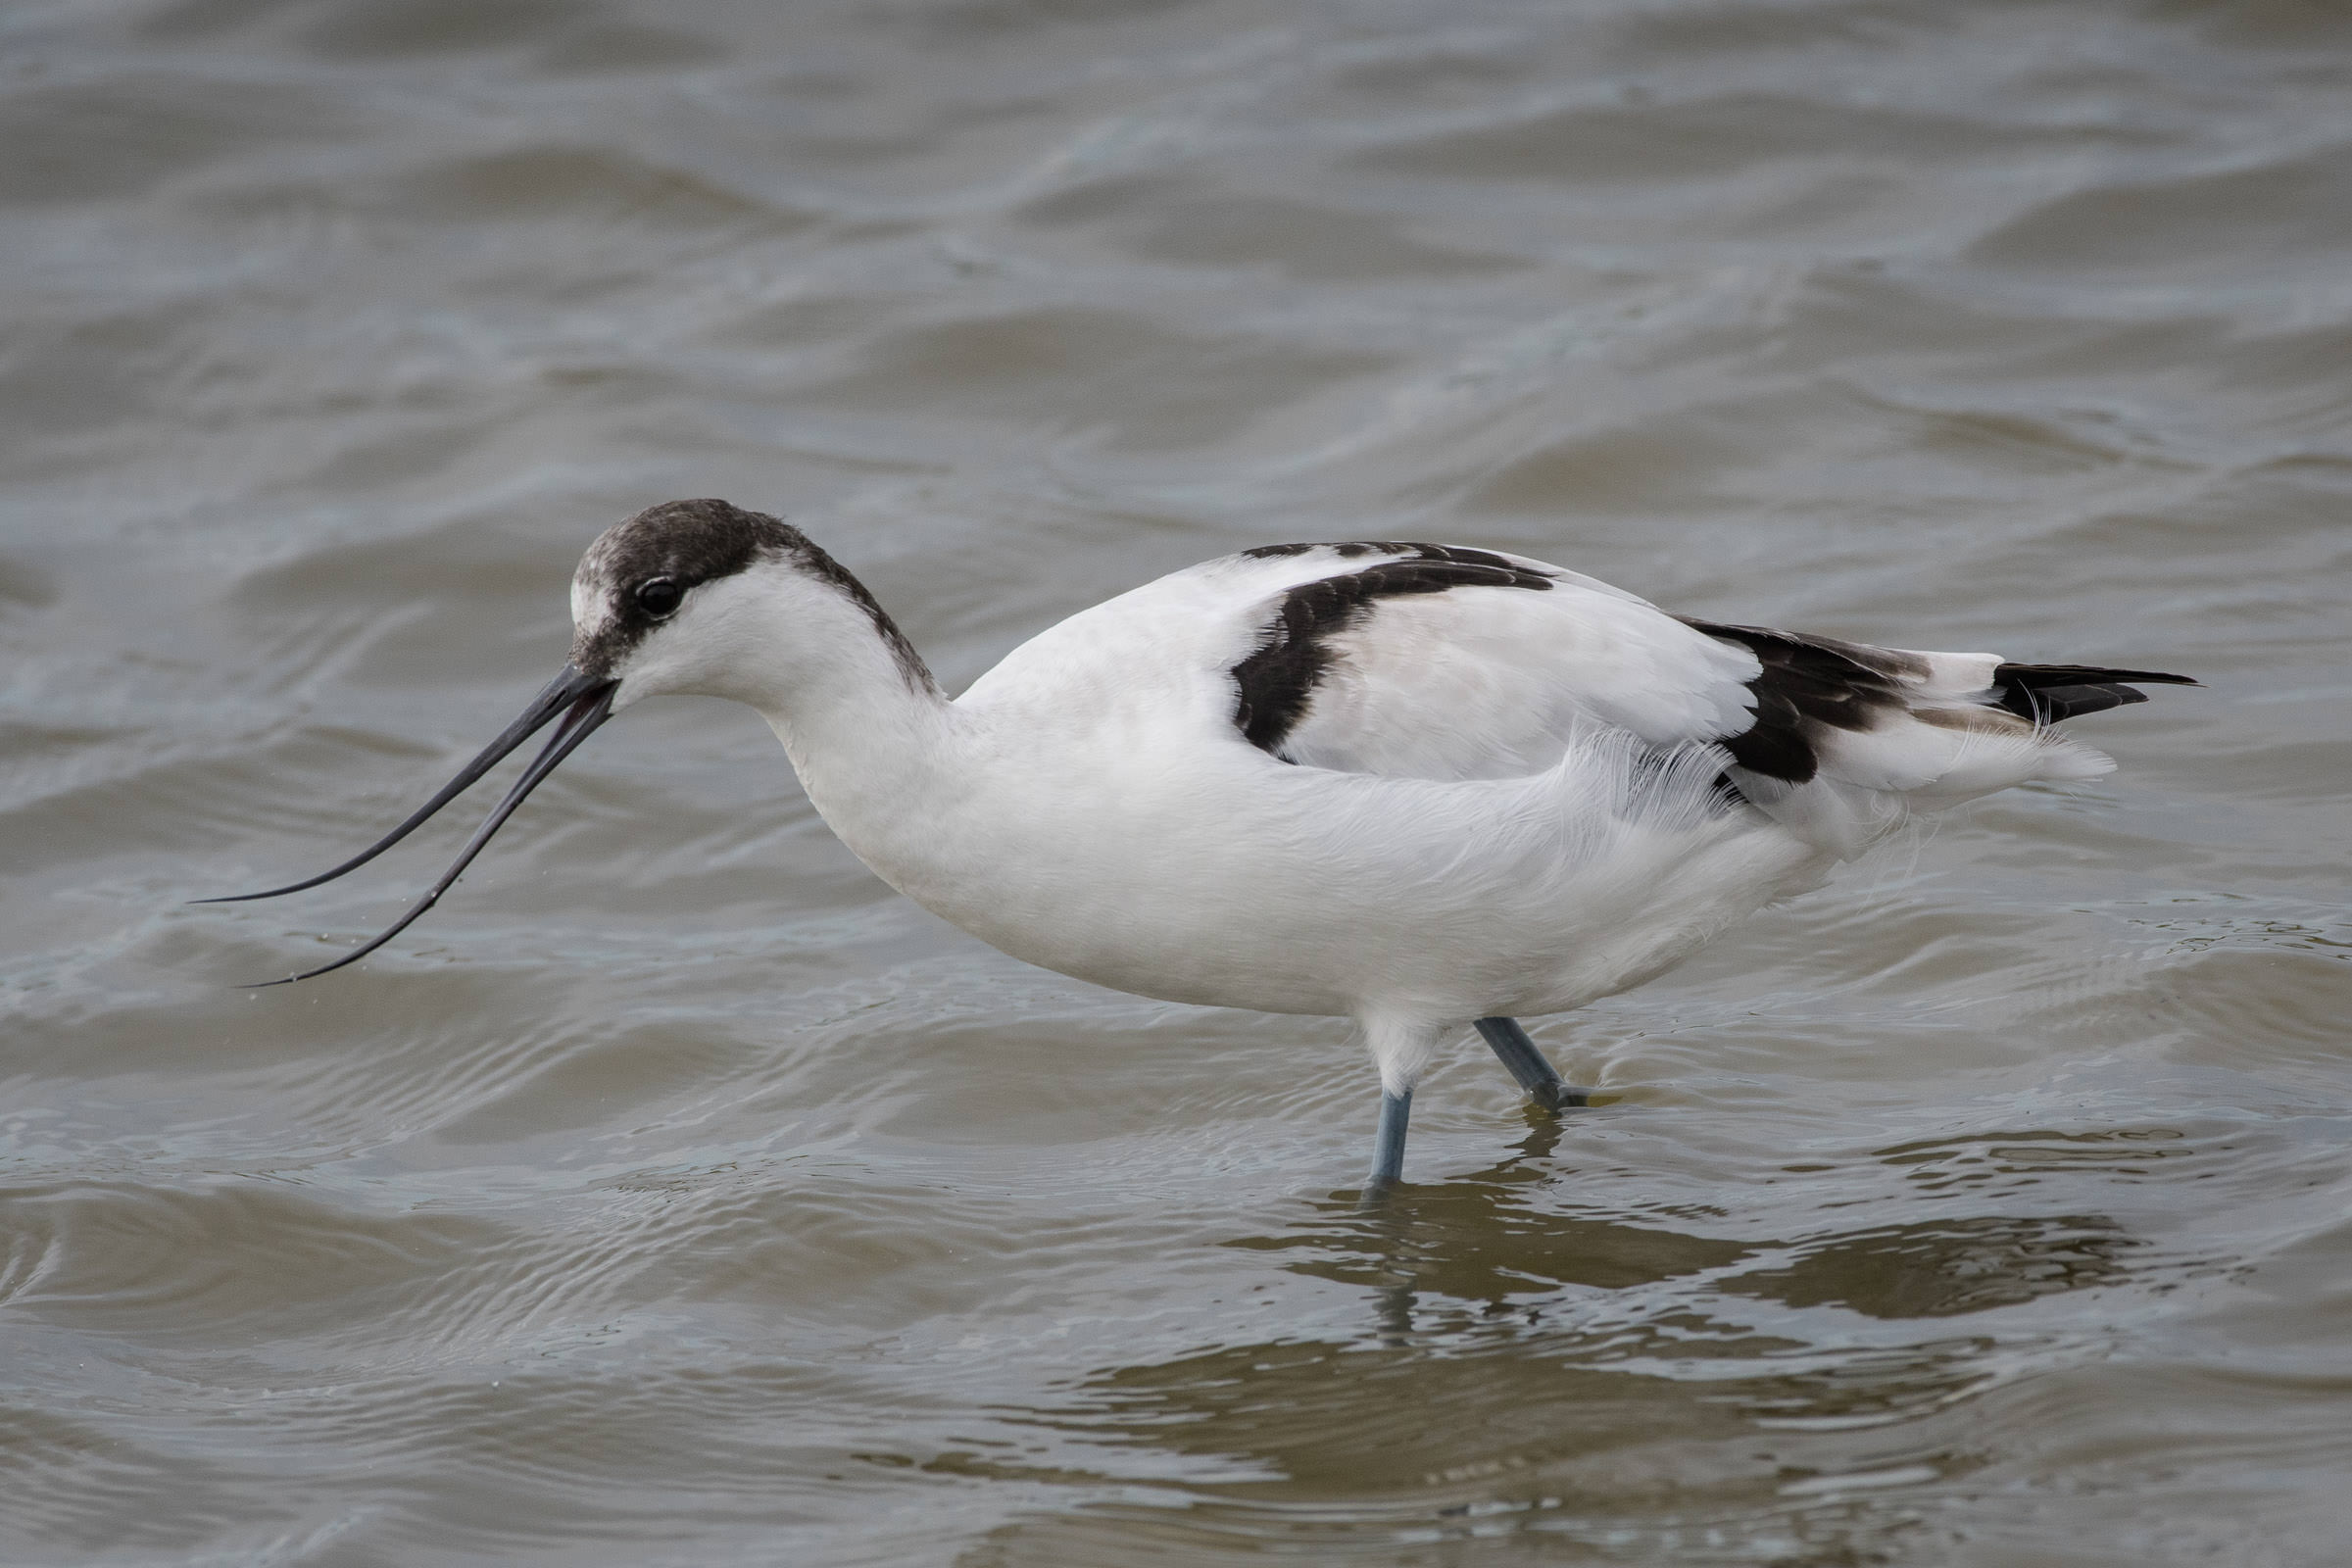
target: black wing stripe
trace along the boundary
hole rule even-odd
[[[1280,758],[1282,745],[1301,717],[1335,655],[1333,638],[1362,622],[1381,599],[1445,592],[1461,586],[1549,590],[1552,577],[1489,552],[1422,543],[1362,541],[1329,545],[1265,546],[1244,553],[1252,559],[1278,559],[1329,548],[1349,561],[1376,554],[1389,557],[1357,570],[1298,585],[1285,593],[1259,647],[1232,669],[1238,690],[1233,722],[1250,744]]]
[[[1801,638],[1772,629],[1690,620],[1686,623],[1710,636],[1747,648],[1763,666],[1748,684],[1756,706],[1752,727],[1720,742],[1743,770],[1797,785],[1811,780],[1819,769],[1820,740],[1825,729],[1856,731],[1872,728],[1884,714],[1906,708],[1898,678],[1925,673],[1925,662],[1911,655],[1825,638]]]
[[[1792,784],[1808,782],[1817,772],[1826,730],[1861,731],[1874,727],[1884,715],[1909,707],[1900,682],[1928,674],[1927,662],[1913,654],[1815,636],[1800,637],[1771,629],[1689,620],[1693,629],[1751,650],[1763,666],[1748,684],[1755,701],[1755,720],[1747,731],[1721,741],[1742,769]],[[2174,674],[2081,665],[2002,663],[1992,674],[1998,707],[2032,721],[2047,723],[2147,700],[2131,682],[2196,685],[2194,679]]]

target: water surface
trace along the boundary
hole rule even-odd
[[[2352,1091],[2343,782],[2352,770],[2352,23],[2320,0],[1952,5],[1883,0],[32,0],[0,13],[0,864],[1,1556],[14,1563],[1121,1565],[1248,1563],[2324,1564],[2352,1537]],[[1202,557],[1295,538],[1423,537],[1531,552],[1700,615],[1917,646],[2186,670],[2210,685],[2074,726],[2123,764],[2110,781],[1989,801],[1749,925],[1670,978],[1537,1031],[1603,1104],[1550,1123],[1467,1041],[1421,1092],[1406,1189],[1381,1213],[1353,1208],[1375,1088],[1341,1023],[1174,1007],[1090,989],[1001,957],[887,892],[825,833],[749,710],[684,700],[635,710],[565,765],[429,920],[359,968],[292,990],[231,987],[325,960],[392,916],[463,839],[466,810],[358,876],[280,904],[185,906],[331,864],[437,784],[557,667],[577,551],[640,506],[704,494],[791,515],[865,576],[955,688],[1058,615]]]

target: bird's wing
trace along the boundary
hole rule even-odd
[[[2027,780],[2093,778],[2113,765],[2100,754],[2058,738],[2048,725],[2077,713],[2143,699],[2127,681],[2181,681],[2159,673],[2008,663],[1995,655],[1911,652],[1675,616],[1625,591],[1547,563],[1505,553],[1420,543],[1357,542],[1265,547],[1178,571],[1073,616],[1012,653],[959,701],[977,708],[1010,703],[1034,731],[1067,724],[1099,735],[1183,737],[1186,745],[1241,742],[1288,763],[1346,772],[1443,780],[1519,777],[1547,771],[1586,740],[1672,755],[1712,747],[1728,793],[1826,850],[1853,856],[1914,808],[1936,808]]]
[[[1742,681],[1755,665],[1747,652],[1709,638],[1633,595],[1544,562],[1494,552],[1425,544],[1311,546],[1284,559],[1317,569],[1316,575],[1262,596],[1248,613],[1257,633],[1248,654],[1232,665],[1237,726],[1250,743],[1288,761],[1340,770],[1447,779],[1518,776],[1549,768],[1576,734],[1613,727],[1657,748],[1715,741],[1745,726],[1752,707]]]
[[[1344,771],[1446,779],[1512,777],[1550,768],[1580,737],[1622,731],[1658,750],[1720,747],[1724,777],[1740,797],[1820,847],[1850,857],[1915,808],[1935,808],[2027,780],[2092,778],[2112,766],[2106,757],[2054,736],[2050,721],[2144,698],[2125,681],[2182,679],[2149,672],[2012,664],[1991,654],[1920,653],[1683,618],[1594,579],[1526,557],[1423,543],[1276,547],[1208,564],[1234,580],[1237,617],[1253,635],[1229,667],[1233,724],[1245,740],[1286,762]]]

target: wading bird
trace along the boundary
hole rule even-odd
[[[1544,1104],[1579,1103],[1514,1019],[1570,1009],[1654,978],[1751,911],[1809,888],[1912,816],[2027,781],[2090,779],[2112,761],[2052,732],[2058,720],[2146,699],[2132,683],[2196,684],[2182,675],[1906,651],[1676,616],[1600,581],[1519,555],[1421,543],[1331,543],[1262,547],[1174,572],[1040,632],[952,701],[867,589],[796,527],[713,499],[659,505],[610,529],[587,551],[570,586],[575,637],[567,665],[457,778],[374,846],[321,875],[243,899],[292,893],[340,877],[395,844],[551,721],[554,735],[433,887],[388,930],[304,980],[372,953],[431,906],[536,785],[612,713],[647,696],[699,693],[749,703],[769,721],[824,821],[887,883],[993,947],[1065,975],[1166,1001],[1352,1018],[1381,1079],[1371,1194],[1398,1179],[1413,1088],[1443,1042],[1470,1023]]]

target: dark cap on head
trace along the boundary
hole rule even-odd
[[[744,510],[718,498],[670,501],[649,508],[607,531],[587,551],[575,575],[575,585],[606,612],[583,618],[571,655],[572,666],[600,678],[612,675],[622,660],[668,612],[656,613],[639,601],[638,590],[651,581],[665,580],[681,592],[743,571],[760,561],[780,561],[840,593],[866,615],[911,686],[937,690],[927,666],[864,585],[799,529],[771,515]]]
[[[608,612],[584,624],[572,651],[571,664],[592,675],[609,676],[620,660],[659,620],[637,602],[636,590],[647,582],[664,578],[681,590],[740,572],[763,557],[797,556],[816,550],[802,532],[777,518],[741,509],[719,498],[670,501],[649,508],[604,533],[584,555],[574,581]]]

